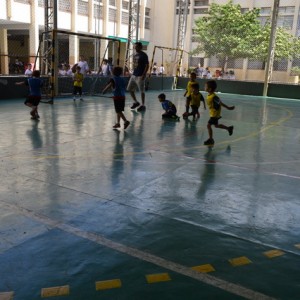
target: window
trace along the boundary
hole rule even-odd
[[[127,24],[125,25],[129,24],[129,13],[128,12],[124,12],[123,10],[122,15],[122,21],[121,19],[122,24]]]
[[[176,13],[178,16],[179,12],[179,9],[176,9]],[[182,15],[184,11],[184,10],[183,8],[181,11]],[[189,14],[190,13],[189,8],[187,13]]]
[[[295,12],[295,7],[291,6],[287,6],[285,7],[279,7],[279,14],[294,14]]]
[[[123,0],[122,3],[122,9],[127,10],[129,10],[129,3],[130,2],[126,1]]]
[[[145,29],[150,29],[150,18],[147,18],[146,16],[145,21]]]
[[[288,60],[286,59],[284,59],[280,61],[274,61],[273,66],[273,70],[278,71],[287,71],[288,64]]]
[[[109,21],[114,22],[116,22],[116,16],[117,18],[116,9],[113,9],[109,8]]]
[[[229,58],[227,62],[227,69],[242,69],[243,67],[243,58],[239,58],[233,59],[235,58]]]
[[[248,12],[249,12],[249,8],[241,8],[241,13],[244,14]]]
[[[84,0],[78,0],[78,14],[81,15],[88,16],[88,3],[83,1]]]
[[[197,8],[195,9],[194,10],[194,14],[207,14],[208,12],[208,8],[203,8],[199,9],[201,8]]]
[[[194,2],[194,6],[209,6],[209,1],[207,0],[195,0]]]
[[[116,0],[109,0],[109,4],[110,6],[114,6],[115,8],[116,4]]]
[[[270,22],[270,17],[261,17],[257,18],[259,19],[261,26],[267,25],[265,24],[269,22]]]
[[[248,69],[259,70],[264,70],[265,68],[265,62],[257,60],[249,60],[248,65]]]
[[[278,17],[277,26],[280,27],[284,28],[290,30],[291,30],[293,26],[293,18],[295,17],[291,16],[280,16]]]
[[[103,19],[103,11],[102,6],[99,5],[94,3],[94,18]]]
[[[71,0],[59,0],[58,7],[59,5],[59,9],[60,11],[71,12]]]
[[[150,17],[150,8],[147,8],[146,6],[145,11],[145,16]]]
[[[265,14],[270,15],[271,13],[271,7],[261,7],[260,10],[260,14]]]

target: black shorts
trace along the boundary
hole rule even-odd
[[[213,125],[218,125],[218,120],[222,118],[220,117],[212,117],[208,120],[208,124]]]
[[[78,93],[81,97],[82,93],[82,87],[76,86],[74,86],[73,91],[73,95],[76,95]]]
[[[40,102],[41,98],[41,96],[37,96],[29,95],[26,99],[24,103],[26,106],[29,102],[30,103],[35,106],[38,106]]]
[[[117,98],[113,98],[114,102],[115,112],[118,113],[123,112],[125,108],[125,97],[115,97]]]

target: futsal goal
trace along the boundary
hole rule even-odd
[[[120,61],[120,41],[117,39],[102,37],[98,35],[78,33],[69,31],[58,30],[43,33],[40,42],[38,53],[36,57],[35,68],[41,69],[41,75],[47,84],[44,84],[44,94],[49,103],[53,103],[53,98],[71,95],[73,90],[73,76],[72,67],[78,63],[80,56],[83,56],[89,67],[89,72],[85,75],[83,85],[83,94],[90,95],[100,94],[102,85],[107,81],[108,72],[103,72],[104,67],[111,69],[113,65],[119,65],[124,63]]]
[[[174,48],[159,46],[154,46],[154,48],[150,68],[149,78],[153,76],[161,77],[162,84],[165,76],[174,77],[173,89],[176,89],[177,85],[177,78],[183,74],[182,66],[182,62],[184,53],[187,53],[182,49],[178,48]]]

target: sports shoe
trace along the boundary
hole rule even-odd
[[[143,105],[142,105],[136,110],[140,112],[142,111],[145,111],[146,109],[147,108]]]
[[[229,136],[231,136],[233,134],[233,130],[234,128],[235,127],[232,126],[228,127]]]
[[[38,113],[36,113],[35,116],[37,119],[40,119],[40,117]]]
[[[114,129],[120,128],[120,124],[118,123],[117,123],[113,126],[113,130]]]
[[[131,107],[131,109],[135,109],[136,107],[140,106],[140,103],[138,102],[134,102],[134,103]]]
[[[214,145],[214,140],[209,138],[209,139],[204,142],[204,145]]]
[[[76,98],[74,96],[73,100],[75,103]]]
[[[189,115],[188,111],[187,113],[186,111],[185,113],[183,113],[182,117],[184,118],[182,119],[187,119]]]
[[[130,122],[129,121],[125,121],[124,124],[124,129],[126,129],[130,124]]]

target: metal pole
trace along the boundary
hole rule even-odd
[[[140,16],[140,0],[137,1],[137,6],[136,10],[137,14],[136,19],[136,42],[140,41],[139,40],[139,32]]]
[[[267,96],[268,90],[268,86],[272,73],[273,69],[273,65],[275,53],[276,43],[276,29],[278,14],[279,8],[279,4],[280,0],[274,0],[273,11],[272,16],[271,31],[269,45],[268,55],[266,68],[265,77],[264,83],[263,96]]]

